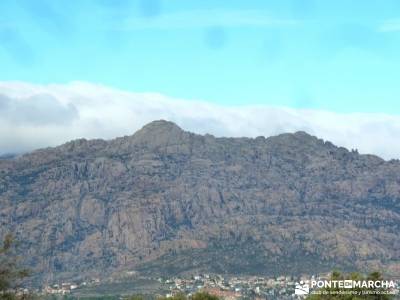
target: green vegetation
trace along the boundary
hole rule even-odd
[[[133,295],[128,298],[125,300],[144,300],[144,297],[141,295]]]
[[[156,299],[159,300],[219,300],[219,298],[206,292],[198,292],[192,296],[188,296],[183,293],[180,293],[175,295],[171,297],[161,297]],[[146,299],[143,296],[139,295],[133,295],[126,299],[129,300],[142,300]]]
[[[171,297],[161,297],[157,299],[159,300],[186,300],[189,298],[183,293],[179,293]]]
[[[46,296],[44,299],[43,297],[40,299],[51,300],[120,300],[121,298],[117,295],[105,295],[101,296],[85,297],[80,297],[72,295],[62,295],[64,296],[56,295],[52,295],[50,296]]]
[[[208,293],[204,292],[201,292],[197,293],[192,296],[192,300],[218,300],[219,298],[217,296],[211,295]]]
[[[350,289],[348,288],[330,287],[332,288],[322,288],[318,290],[322,293],[320,294],[311,295],[305,299],[308,300],[317,300],[321,299],[328,300],[334,299],[349,300],[386,300],[393,299],[393,296],[384,294],[385,291],[388,291],[384,288],[376,288],[360,287]],[[352,280],[356,281],[371,280],[376,281],[385,280],[380,272],[373,272],[366,276],[364,276],[358,273],[342,274],[336,271],[331,274],[331,280]],[[353,294],[348,294],[350,292],[358,292]],[[339,294],[342,292],[347,293],[347,294]]]
[[[22,279],[28,276],[29,274],[28,270],[19,268],[18,265],[18,260],[15,254],[15,242],[11,234],[7,234],[4,239],[3,244],[0,249],[0,300],[27,299],[28,295],[23,294],[17,297],[17,290],[20,284]]]

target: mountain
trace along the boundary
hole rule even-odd
[[[301,132],[283,134],[267,138],[217,138],[211,135],[199,135],[184,131],[172,122],[154,121],[132,135],[108,141],[79,139],[54,148],[41,149],[10,160],[0,160],[0,237],[11,231],[20,242],[19,247],[24,263],[34,269],[38,281],[62,278],[109,275],[122,270],[135,270],[147,274],[175,274],[195,272],[208,272],[238,274],[294,274],[329,270],[335,267],[350,270],[381,267],[388,271],[399,272],[400,246],[400,164],[398,160],[387,161],[372,155],[362,155]]]
[[[1,154],[0,156],[0,160],[4,160],[13,159],[17,157],[19,155],[12,153],[4,153],[6,154]]]

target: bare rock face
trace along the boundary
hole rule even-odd
[[[174,124],[166,121],[155,121],[145,126],[133,135],[108,141],[98,140],[76,140],[57,147],[39,150],[17,158],[0,160],[0,237],[10,231],[17,235],[25,263],[38,272],[37,280],[104,274],[123,269],[134,269],[152,274],[202,271],[224,273],[299,273],[323,271],[334,267],[352,269],[375,267],[395,268],[400,258],[400,163],[396,161],[385,161],[373,155],[360,155],[302,132],[266,138],[216,138],[210,135],[202,136],[184,131]]]

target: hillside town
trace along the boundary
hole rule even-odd
[[[164,292],[155,293],[155,297],[164,297],[168,298],[180,294],[184,294],[190,296],[201,291],[217,296],[221,299],[229,300],[240,299],[283,299],[304,299],[305,296],[295,295],[295,286],[297,282],[308,282],[311,280],[328,280],[330,277],[330,273],[313,275],[265,277],[261,276],[243,276],[239,277],[214,274],[202,274],[186,277],[157,278],[147,277],[140,277],[134,272],[126,272],[125,280],[130,277],[131,286],[135,284],[139,279],[157,282]],[[110,284],[118,282],[114,279],[103,281],[98,278],[94,278],[89,280],[78,283],[67,282],[54,284],[43,287],[40,294],[47,295],[51,294],[60,295],[79,295],[79,292],[87,288],[100,286],[106,283]],[[397,292],[399,291],[400,281],[396,281],[396,286]],[[121,300],[125,296],[121,294]]]
[[[182,293],[190,295],[199,291],[204,291],[223,299],[239,299],[243,298],[258,299],[293,299],[295,283],[296,279],[291,276],[265,277],[256,276],[242,277],[226,277],[219,275],[215,275],[201,274],[188,279],[180,278],[167,279],[163,283],[169,287],[170,293],[166,295],[167,297],[175,294]]]
[[[182,293],[190,296],[196,292],[203,291],[227,300],[248,298],[255,299],[293,299],[295,283],[299,280],[308,280],[311,278],[328,278],[329,274],[296,277],[288,276],[267,277],[257,276],[251,276],[235,277],[211,274],[201,274],[188,277],[154,278],[147,277],[144,279],[157,281],[163,288],[166,292],[158,296],[170,297]],[[82,289],[89,287],[98,286],[104,283],[98,277],[90,280],[79,283],[73,283],[67,282],[48,285],[41,290],[41,294],[56,294],[65,295],[77,292]],[[132,280],[133,285],[137,278]]]

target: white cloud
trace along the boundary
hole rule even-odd
[[[57,125],[71,122],[78,117],[78,112],[74,105],[70,103],[66,105],[62,105],[55,97],[47,94],[34,94],[28,97],[16,98],[11,98],[4,95],[0,94],[0,118],[14,124],[19,125],[23,124],[28,125]]]
[[[356,148],[362,153],[370,153],[379,155],[387,159],[400,157],[400,115],[358,113],[344,114],[326,111],[296,109],[281,107],[257,106],[225,106],[199,101],[177,99],[154,93],[131,93],[93,84],[78,82],[62,85],[36,85],[18,82],[0,82],[0,94],[4,95],[6,105],[0,105],[0,153],[28,151],[40,147],[54,146],[75,138],[100,138],[109,139],[119,136],[132,134],[148,122],[159,119],[165,119],[175,122],[184,129],[201,134],[210,133],[219,136],[244,136],[255,137],[260,135],[269,136],[281,133],[302,130],[349,149]]]

